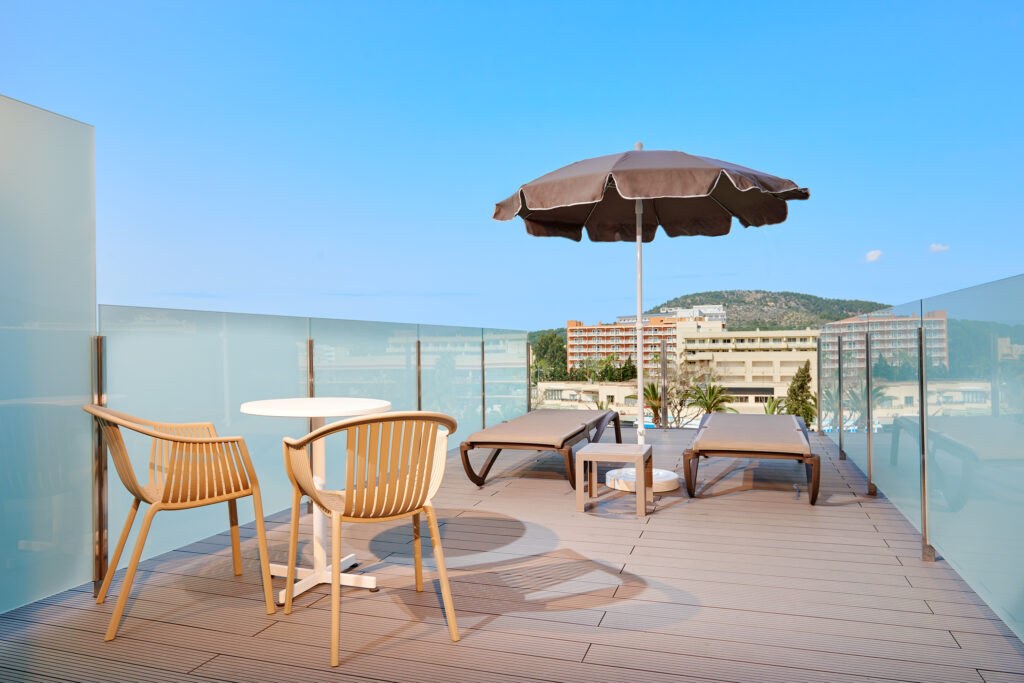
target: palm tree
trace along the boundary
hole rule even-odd
[[[773,396],[768,398],[767,402],[764,405],[764,410],[765,414],[774,415],[783,414],[785,399]]]
[[[661,419],[662,397],[658,385],[653,382],[645,384],[644,391],[644,400],[645,406],[651,409],[653,413],[653,422],[656,428],[661,428]]]
[[[691,387],[684,396],[687,404],[706,414],[717,412],[739,412],[726,404],[733,402],[733,397],[727,394],[721,385],[710,383],[703,386],[696,384]]]

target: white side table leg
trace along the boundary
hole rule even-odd
[[[319,576],[327,575],[326,551],[325,547],[326,539],[326,517],[320,509],[314,505],[312,514],[313,520],[313,557],[314,561],[313,574]],[[315,486],[322,489],[325,485],[325,441],[321,439],[312,443],[312,472]],[[311,421],[312,431],[324,426],[324,417],[313,417]]]
[[[296,567],[298,580],[293,587],[293,595],[297,596],[320,584],[329,584],[331,580],[331,567],[327,564],[326,515],[314,504],[312,513],[313,523],[313,569]],[[315,484],[319,488],[323,488],[326,480],[325,443],[322,439],[312,443],[312,472]],[[360,574],[343,574],[341,576],[341,585],[377,590],[376,577]],[[284,565],[271,564],[271,576],[286,576],[288,568]],[[342,558],[341,563],[343,571],[357,562],[354,554],[350,554]],[[310,425],[314,431],[325,424],[324,417],[313,417]],[[284,604],[284,589],[278,593],[278,604]]]

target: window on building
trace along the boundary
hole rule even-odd
[[[545,392],[545,400],[562,400],[562,390],[558,389],[546,389]]]
[[[913,406],[914,404],[914,397],[912,396],[905,396],[904,399],[904,406]]]
[[[771,396],[764,396],[754,396],[754,402],[757,403],[767,403],[770,397]]]
[[[631,397],[627,397],[626,399],[625,397],[624,404],[627,406],[636,406],[637,402],[636,398]]]

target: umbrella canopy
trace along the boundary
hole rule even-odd
[[[631,241],[635,239],[635,199],[643,202],[642,236],[644,242],[652,242],[659,224],[669,236],[703,235],[716,236],[728,234],[733,216],[745,227],[782,223],[787,217],[786,199],[808,199],[809,192],[792,181],[726,162],[676,151],[637,150],[580,161],[547,174],[521,186],[517,192],[495,206],[494,218],[500,221],[522,216],[530,235],[558,236],[580,241],[584,227],[591,241]]]
[[[644,418],[642,291],[642,243],[652,241],[660,224],[670,237],[693,235],[718,236],[728,234],[734,217],[745,227],[782,223],[788,216],[786,200],[809,198],[810,192],[789,180],[719,160],[667,150],[644,150],[639,142],[636,150],[584,160],[558,169],[521,186],[517,192],[495,206],[494,219],[508,220],[521,216],[530,235],[566,237],[580,242],[584,228],[592,241],[637,241],[637,301],[638,441],[643,444]]]

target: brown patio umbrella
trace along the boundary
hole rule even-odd
[[[637,323],[638,442],[644,442],[642,286],[642,243],[652,241],[660,224],[669,236],[698,235],[718,236],[728,234],[733,216],[745,227],[782,223],[787,217],[787,200],[809,198],[809,191],[788,180],[730,163],[676,151],[644,150],[639,142],[636,150],[584,160],[554,171],[521,186],[516,193],[495,206],[494,219],[508,220],[521,216],[531,236],[558,236],[580,241],[585,227],[591,241],[637,241]]]

